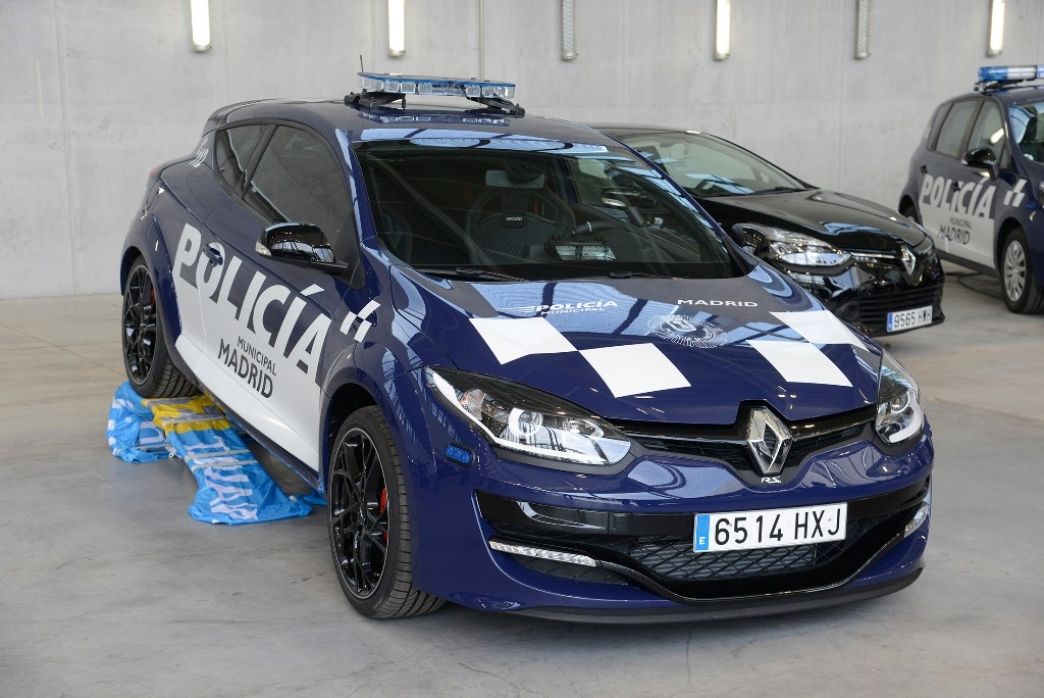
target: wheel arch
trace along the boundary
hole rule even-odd
[[[125,248],[120,264],[119,281],[119,287],[121,294],[125,291],[126,282],[131,266],[136,258],[144,256],[137,246],[130,245]]]
[[[359,409],[369,406],[374,406],[379,404],[371,391],[358,382],[353,381],[344,383],[337,387],[328,400],[322,422],[322,444],[323,448],[320,458],[321,465],[320,478],[321,486],[324,490],[330,462],[330,454],[333,442],[344,420],[351,414]]]
[[[1019,221],[1014,218],[1009,217],[1004,220],[998,228],[995,236],[993,253],[995,269],[999,275],[1002,271],[1001,262],[1001,258],[1005,241],[1014,229],[1022,227]]]

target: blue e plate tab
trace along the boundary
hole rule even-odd
[[[709,547],[709,534],[710,518],[708,514],[701,514],[696,516],[696,520],[694,542],[694,551],[706,551]]]

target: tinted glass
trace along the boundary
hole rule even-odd
[[[935,149],[938,153],[955,157],[965,154],[962,148],[964,136],[979,104],[977,100],[968,100],[953,104],[940,130]]]
[[[806,189],[805,185],[774,165],[744,150],[713,138],[681,132],[623,135],[620,140],[662,166],[675,181],[695,195],[704,197],[728,195],[741,195]]]
[[[1044,161],[1044,117],[1044,102],[1033,102],[1009,106],[1010,125],[1012,132],[1012,137],[1019,152],[1028,159],[1039,161]]]
[[[279,126],[260,159],[253,173],[245,199],[271,223],[284,222],[310,223],[319,227],[341,257],[344,247],[338,243],[346,239],[350,218],[350,207],[342,171],[325,144],[316,136],[295,128]]]
[[[999,160],[1004,144],[1004,131],[1001,113],[998,107],[993,102],[985,102],[975,122],[967,147],[968,151],[978,148],[989,148]]]
[[[658,172],[623,149],[501,138],[476,140],[473,148],[460,147],[462,141],[380,142],[358,146],[380,240],[393,255],[423,271],[450,276],[501,274],[523,279],[539,279],[637,275],[717,278],[743,273],[706,218]]]
[[[248,125],[219,130],[215,136],[215,166],[218,174],[233,190],[238,192],[242,186],[245,175],[245,171],[251,156],[263,132],[264,127],[260,125]]]

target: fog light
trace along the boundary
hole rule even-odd
[[[923,525],[930,515],[931,509],[931,488],[930,485],[928,491],[919,507],[910,521],[906,526],[904,532],[904,537],[908,537],[916,531]]]
[[[491,549],[516,555],[549,560],[591,567],[597,567],[594,559],[584,555],[561,552],[527,546],[515,545],[493,540],[489,542]]]

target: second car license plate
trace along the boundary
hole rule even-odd
[[[847,503],[840,503],[808,507],[705,514],[698,514],[695,519],[694,552],[710,552],[788,546],[842,540],[846,537]]]
[[[909,310],[889,312],[887,315],[887,332],[893,332],[915,328],[931,324],[933,316],[932,305]]]

